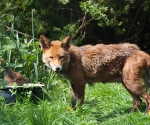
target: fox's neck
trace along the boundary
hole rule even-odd
[[[63,64],[63,68],[61,72],[59,73],[66,74],[68,72],[69,66],[70,68],[69,62]]]
[[[69,50],[69,54],[70,58],[69,62],[65,63],[63,66],[63,68],[62,73],[68,75],[70,75],[70,71],[75,68],[76,68],[77,64],[76,63],[80,61],[81,61],[79,57],[80,57],[80,53],[79,48],[81,47],[71,46]]]

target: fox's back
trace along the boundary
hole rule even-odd
[[[99,44],[94,46],[88,45],[80,47],[79,48],[79,54],[81,59],[81,63],[82,69],[85,74],[85,77],[94,78],[99,77],[100,79],[100,74],[102,77],[105,73],[104,78],[106,74],[108,77],[110,74],[110,78],[112,76],[121,74],[122,70],[124,64],[126,59],[133,53],[135,53],[133,52],[140,49],[136,46],[137,45],[126,43],[122,44],[113,44],[109,45]]]

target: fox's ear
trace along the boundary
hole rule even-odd
[[[4,72],[4,76],[7,75],[8,75],[12,78],[15,78],[16,76],[14,72],[11,68],[8,68],[8,70]]]
[[[72,40],[72,36],[70,35],[66,36],[62,41],[62,44],[61,45],[64,49],[68,50],[70,48]]]
[[[41,35],[39,40],[40,42],[41,49],[44,51],[44,50],[49,48],[50,46],[50,40],[46,37],[43,35]]]

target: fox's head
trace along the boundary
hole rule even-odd
[[[50,40],[44,36],[42,34],[40,37],[40,42],[41,48],[43,52],[43,61],[47,67],[48,67],[54,71],[61,71],[63,69],[63,65],[64,63],[68,63],[70,60],[70,56],[68,52],[69,49],[71,45],[72,40],[72,36],[70,35],[66,36],[62,41],[56,40],[50,42]]]
[[[4,80],[10,83],[7,85],[13,85],[14,81],[15,82],[20,86],[21,86],[25,83],[28,83],[29,81],[29,79],[22,76],[19,72],[15,72],[11,69],[9,68],[8,70],[4,72]]]

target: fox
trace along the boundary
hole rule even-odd
[[[108,45],[103,44],[91,45],[84,45],[79,47],[72,44],[72,36],[70,35],[66,36],[63,40],[54,40],[50,41],[45,35],[41,35],[39,39],[40,45],[42,52],[42,58],[43,62],[49,69],[54,71],[63,75],[70,81],[72,93],[72,105],[74,109],[77,106],[81,107],[84,103],[85,89],[85,85],[87,84],[91,85],[96,82],[102,83],[113,82],[117,82],[122,83],[125,88],[131,96],[134,102],[130,112],[134,112],[138,109],[142,102],[142,98],[145,101],[146,105],[145,113],[146,111],[147,115],[150,110],[150,96],[147,92],[150,86],[150,56],[145,52],[141,50],[137,45],[129,43],[108,44]],[[143,84],[142,85],[143,80],[143,73],[145,77],[145,88]]]
[[[29,82],[29,79],[25,77],[21,76],[23,75],[18,72],[14,72],[11,68],[8,68],[8,69],[4,71],[4,80],[8,82],[8,86],[13,86],[14,82],[15,83],[19,86],[24,86],[22,85]]]

